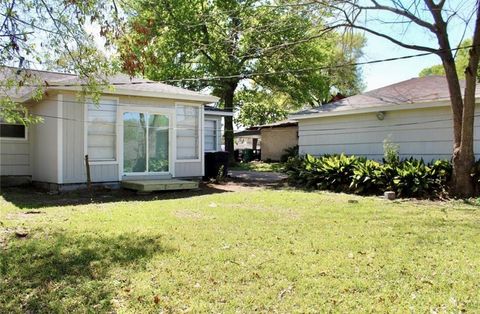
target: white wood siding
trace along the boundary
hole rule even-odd
[[[90,167],[90,171],[91,177],[92,182],[114,182],[119,180],[118,177],[118,164],[99,164],[95,165],[91,165]]]
[[[32,129],[27,127],[27,139],[0,139],[0,176],[31,176],[32,174],[31,147]],[[27,108],[32,104],[26,104]]]
[[[30,148],[30,137],[28,136],[27,140],[0,140],[0,175],[25,176],[31,175]]]
[[[85,147],[85,128],[84,124],[85,118],[84,104],[79,103],[75,93],[65,93],[63,111],[64,109],[63,140],[64,146],[63,157],[64,183],[86,183],[86,173],[84,161]],[[152,107],[175,110],[175,100],[130,96],[119,96],[119,110],[126,111],[130,108],[133,110],[137,107]],[[90,169],[92,182],[110,182],[119,180],[119,167],[123,167],[119,163],[120,159],[117,155],[117,161],[105,163],[91,164]],[[177,177],[201,176],[203,172],[202,162],[181,162],[177,161],[175,164],[175,172]],[[123,139],[119,139],[118,143],[123,146]],[[121,121],[116,122],[121,124]],[[170,131],[175,133],[175,130]]]
[[[58,183],[59,157],[58,152],[58,119],[61,119],[59,112],[58,99],[56,94],[52,93],[39,102],[32,105],[31,112],[43,118],[43,122],[31,126],[29,134],[32,142],[31,158],[32,162],[32,180],[41,182]]]
[[[64,119],[63,128],[63,179],[64,183],[82,183],[86,182],[86,170],[84,160],[84,121],[85,104],[78,102],[75,95],[63,95],[63,115]]]
[[[197,162],[177,162],[179,161],[175,162],[175,177],[196,177],[203,176],[203,168],[202,163],[201,161]]]
[[[384,120],[378,120],[375,113],[370,113],[299,120],[299,148],[301,154],[319,155],[337,153],[343,153],[364,156],[378,160],[383,158],[383,141],[388,137],[393,144],[398,144],[401,157],[408,157],[423,158],[427,161],[440,158],[447,159],[451,158],[453,142],[453,134],[451,116],[451,109],[446,107],[393,111],[386,112]],[[475,152],[478,159],[480,151],[480,143],[478,139],[480,134],[480,120],[475,121]]]

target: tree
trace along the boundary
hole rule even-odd
[[[286,119],[288,114],[288,96],[282,95],[260,90],[245,90],[239,92],[237,95],[238,107],[239,111],[237,116],[235,119],[236,124],[240,126],[248,127],[276,122]]]
[[[336,16],[332,27],[347,28],[364,31],[390,41],[399,46],[410,49],[436,54],[441,60],[448,84],[453,118],[453,183],[452,188],[455,195],[463,197],[474,195],[474,185],[470,174],[475,160],[473,148],[476,77],[479,61],[480,37],[480,4],[478,0],[471,7],[464,3],[456,1],[440,0],[392,0],[380,2],[376,0],[361,1],[357,0],[339,0],[333,5],[327,3],[325,7],[329,7]],[[467,28],[473,24],[472,46],[468,50],[468,61],[462,70],[465,77],[466,86],[462,96],[457,67],[449,36],[448,28],[455,20],[464,22]],[[403,35],[407,33],[412,25],[434,36],[437,40],[439,46],[433,47],[427,46],[420,42],[408,42],[409,36],[396,36],[389,34],[389,30],[396,26],[402,27]]]
[[[82,92],[97,96],[106,83],[105,77],[114,71],[109,60],[100,54],[93,40],[93,36],[86,31],[85,24],[97,21],[101,24],[101,32],[105,33],[113,28],[113,15],[103,13],[115,7],[113,2],[91,0],[81,1],[46,0],[1,0],[0,5],[0,60],[2,83],[0,99],[0,118],[6,121],[27,124],[40,121],[38,117],[31,115],[24,105],[16,102],[10,95],[18,88],[25,87],[35,89],[34,98],[38,100],[43,97],[46,84],[40,79],[26,70],[31,68],[42,69],[54,66],[60,71],[78,74],[84,83]],[[55,66],[59,61],[68,67]]]
[[[320,68],[337,63],[339,54],[339,35],[324,26],[327,15],[307,4],[298,6],[295,1],[233,0],[181,0],[139,0],[125,2],[124,7],[128,20],[123,34],[117,41],[124,69],[132,74],[140,73],[151,79],[165,81],[197,90],[207,90],[221,98],[221,104],[225,109],[233,111],[236,106],[235,95],[239,87],[247,89],[254,84],[266,90],[286,94],[297,104],[320,102],[328,97],[332,83],[342,82],[341,87],[360,85],[355,66],[342,69],[350,75],[338,76]],[[227,116],[225,123],[225,142],[227,151],[233,151],[233,119]],[[353,61],[358,55],[358,49],[350,49],[341,55],[342,60]]]
[[[459,46],[460,49],[456,51],[454,58],[455,58],[455,62],[457,71],[458,78],[464,78],[464,69],[468,66],[469,58],[468,51],[468,47],[472,46],[472,39],[467,39],[462,42]],[[422,77],[432,75],[438,75],[445,76],[445,70],[442,64],[433,65],[433,66],[422,69],[418,76]],[[477,79],[480,79],[480,71],[477,70]]]

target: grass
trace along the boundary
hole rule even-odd
[[[133,313],[144,312],[329,312],[446,312],[475,311],[480,308],[480,215],[478,207],[460,202],[423,202],[410,201],[388,202],[377,198],[328,193],[312,193],[290,190],[271,190],[253,189],[237,192],[203,195],[158,194],[143,198],[98,197],[70,205],[66,196],[48,196],[18,190],[6,191],[0,199],[0,219],[4,228],[0,236],[0,313],[105,312]],[[12,232],[21,230],[28,232],[27,238],[18,238]]]
[[[230,170],[255,171],[260,172],[280,172],[282,171],[284,166],[283,163],[277,162],[272,162],[268,163],[260,161],[251,161],[253,162],[245,163],[236,163],[234,166],[230,167]]]

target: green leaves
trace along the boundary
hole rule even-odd
[[[218,96],[223,97],[228,87],[240,85],[247,90],[255,90],[259,87],[268,94],[286,99],[289,106],[297,107],[328,100],[332,86],[347,95],[360,90],[359,77],[355,67],[345,67],[330,71],[320,69],[359,58],[364,42],[363,36],[355,35],[346,43],[341,44],[340,35],[325,30],[325,21],[329,16],[320,5],[313,3],[297,6],[294,1],[244,1],[222,0],[213,1],[199,0],[192,1],[164,0],[154,6],[150,0],[132,1],[125,3],[129,15],[125,33],[117,41],[124,70],[132,74],[141,73],[152,79],[161,80],[180,79],[174,84],[198,90],[207,88]]]
[[[452,174],[452,167],[449,161],[443,160],[438,160],[430,164],[425,164],[423,160],[417,160],[412,158],[400,161],[394,164],[388,163],[382,164],[378,162],[360,157],[342,155],[326,155],[318,158],[308,155],[289,159],[285,167],[290,183],[298,186],[340,192],[351,192],[359,194],[380,194],[387,190],[392,190],[402,197],[438,197],[445,193]]]
[[[239,113],[235,120],[236,124],[246,127],[271,123],[286,119],[288,113],[286,103],[285,105],[286,96],[272,94],[264,91],[252,90],[245,90],[237,93],[237,99],[239,106]]]

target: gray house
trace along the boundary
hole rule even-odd
[[[48,83],[41,101],[32,100],[33,87],[22,87],[10,96],[26,105],[32,114],[42,118],[44,122],[30,126],[6,124],[0,121],[0,174],[3,183],[29,181],[41,183],[52,189],[62,189],[87,183],[87,171],[85,155],[89,156],[89,171],[92,183],[111,183],[141,180],[163,180],[177,178],[198,178],[204,175],[204,152],[221,150],[222,117],[232,114],[206,105],[219,101],[216,97],[152,81],[131,78],[121,75],[109,78],[114,89],[105,89],[98,104],[90,99],[80,100],[78,95],[80,80],[76,75],[31,70],[31,74]],[[12,73],[11,69],[3,69],[5,77],[5,71]]]
[[[364,156],[374,159],[381,159],[383,155],[383,143],[386,139],[398,145],[400,156],[406,158],[411,156],[429,161],[436,159],[447,159],[451,158],[453,146],[453,129],[451,106],[446,78],[442,76],[431,76],[420,78],[415,78],[349,97],[321,106],[292,114],[290,118],[298,122],[299,142],[299,154],[323,155],[328,154],[343,153]],[[480,121],[475,119],[474,150],[478,158],[480,154]],[[477,97],[480,97],[480,91],[477,90]],[[461,81],[462,89],[466,84]]]

